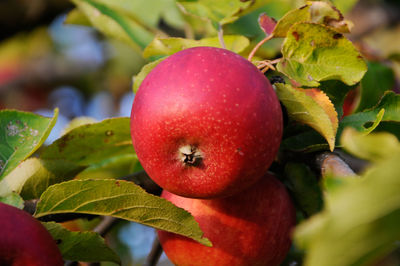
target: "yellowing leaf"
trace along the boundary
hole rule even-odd
[[[367,66],[361,55],[355,48],[352,43],[341,34],[334,31],[323,25],[310,23],[298,23],[291,27],[284,42],[282,49],[283,59],[277,64],[277,69],[301,85],[311,87],[320,85],[319,81],[332,80],[340,80],[349,85],[353,85],[359,82],[362,78],[367,70]]]
[[[328,97],[325,93],[317,89],[307,89],[295,88],[290,85],[280,84],[276,84],[277,90],[277,94],[280,100],[285,106],[290,117],[295,120],[311,127],[321,134],[327,141],[331,150],[333,150],[335,146],[335,138],[338,125],[337,113],[333,105]]]

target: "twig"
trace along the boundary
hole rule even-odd
[[[259,48],[265,43],[269,40],[273,38],[274,36],[275,35],[271,34],[269,35],[258,43],[257,44],[253,49],[249,55],[248,57],[248,61],[250,61],[250,63],[252,59]]]
[[[319,154],[316,158],[316,162],[319,167],[321,170],[321,176],[324,177],[330,175],[345,177],[356,177],[357,175],[345,161],[338,155],[334,153],[328,152],[323,152],[325,153]]]
[[[153,242],[151,251],[148,256],[144,264],[144,266],[155,266],[157,263],[163,251],[157,235]]]
[[[104,237],[112,228],[118,221],[118,219],[114,217],[108,216],[104,216],[102,221],[92,230],[97,233]]]

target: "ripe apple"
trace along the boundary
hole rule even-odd
[[[64,265],[63,259],[55,241],[46,229],[42,226],[40,222],[35,219],[27,213],[15,207],[2,203],[0,203],[0,265],[27,266],[58,266]]]
[[[207,247],[183,236],[164,231],[158,231],[159,240],[166,254],[173,263],[180,266],[191,265],[228,266],[243,265],[279,265],[284,259],[291,245],[290,232],[295,223],[295,210],[290,198],[284,186],[274,176],[267,174],[253,186],[233,196],[215,199],[193,199],[181,197],[165,191],[162,196],[176,205],[190,212],[198,223],[204,234],[212,243],[214,247]]]
[[[131,133],[134,147],[140,162],[145,170],[154,181],[163,188],[177,195],[195,198],[211,198],[231,195],[256,182],[267,170],[274,159],[280,144],[282,133],[282,111],[275,92],[266,77],[252,64],[240,56],[225,49],[209,47],[197,47],[184,50],[172,55],[157,65],[147,76],[142,83],[134,100],[131,117]]]

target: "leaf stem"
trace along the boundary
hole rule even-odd
[[[257,44],[253,49],[249,55],[247,60],[251,62],[252,59],[259,48],[265,43],[269,40],[273,38],[274,37],[273,34],[270,34],[258,43]]]
[[[222,47],[222,48],[226,49],[226,47],[223,36],[223,29],[221,24],[219,24],[218,27],[218,38],[220,43]]]

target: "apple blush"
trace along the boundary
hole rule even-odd
[[[291,244],[291,231],[295,224],[295,210],[290,198],[283,184],[273,176],[268,174],[251,187],[234,196],[215,199],[195,199],[180,197],[164,190],[162,197],[191,213],[208,239],[213,243],[212,247],[205,246],[189,238],[165,231],[158,231],[159,239],[164,251],[168,257],[175,265],[184,266],[231,266],[248,265],[271,266],[280,265],[286,256]]]
[[[55,241],[42,224],[27,213],[15,207],[0,202],[0,265],[27,266],[60,266],[64,265],[63,259]]]
[[[244,58],[226,49],[210,47],[197,47],[183,50],[170,56],[158,64],[146,77],[140,86],[134,100],[131,116],[131,132],[133,144],[139,160],[147,174],[162,188],[178,195],[195,198],[214,198],[232,195],[255,183],[267,171],[278,151],[282,134],[282,113],[279,101],[269,81],[257,68]]]

